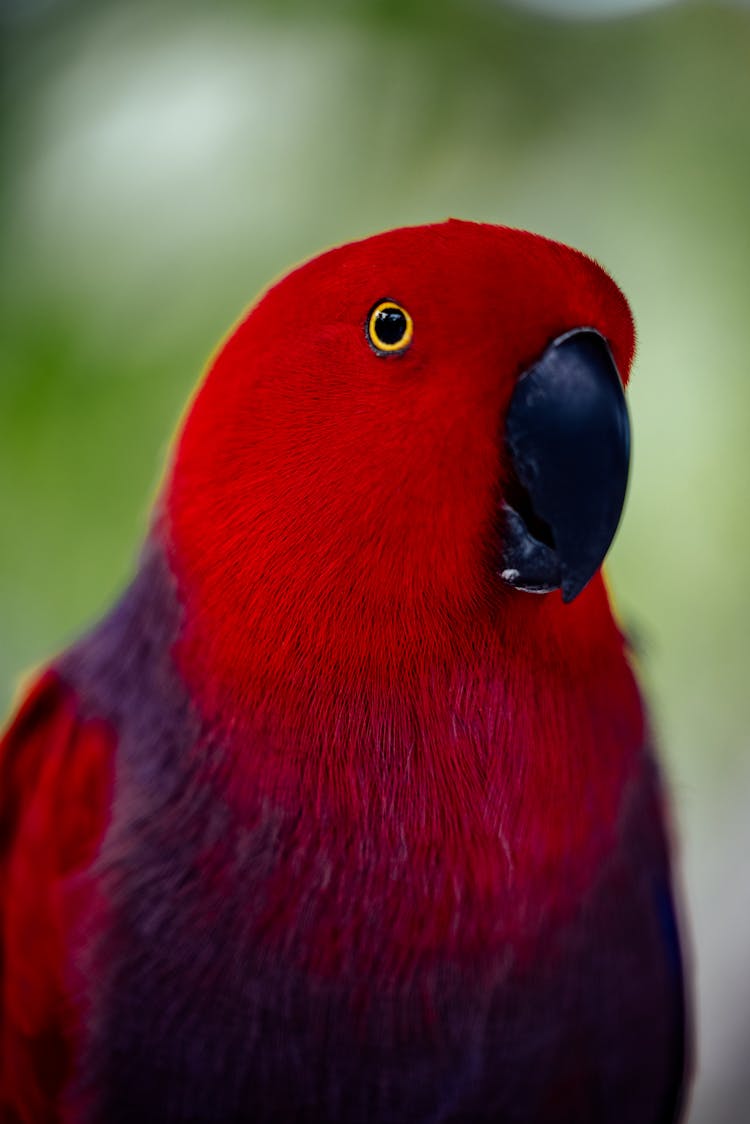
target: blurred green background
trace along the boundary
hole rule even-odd
[[[747,330],[750,295],[750,9],[745,5],[652,4],[647,0],[435,0],[233,3],[0,0],[3,53],[0,212],[0,710],[6,710],[22,672],[58,649],[105,608],[131,572],[171,433],[208,354],[261,286],[304,255],[383,228],[455,216],[527,227],[585,249],[608,267],[631,300],[640,336],[633,383],[634,469],[625,520],[611,556],[610,576],[623,620],[638,638],[642,671],[674,790],[697,966],[700,1067],[690,1120],[715,1124],[746,1121],[750,1110],[750,980],[745,965],[750,942],[750,787],[747,588],[750,383]]]

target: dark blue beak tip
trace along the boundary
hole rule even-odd
[[[592,579],[594,574],[583,579],[571,580],[567,578],[563,578],[561,589],[562,599],[565,604],[571,603],[586,587]]]

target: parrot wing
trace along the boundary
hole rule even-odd
[[[55,1105],[70,1071],[78,1011],[70,978],[72,924],[91,901],[92,877],[88,877],[109,816],[114,735],[105,722],[82,716],[79,700],[54,670],[45,671],[31,687],[0,743],[0,1118],[31,1124],[47,1124],[58,1119]]]

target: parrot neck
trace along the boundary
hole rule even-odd
[[[645,737],[640,698],[601,578],[597,577],[572,605],[564,605],[559,595],[534,596],[503,589],[494,610],[472,616],[388,613],[348,615],[344,604],[335,619],[298,610],[296,631],[272,612],[255,615],[251,626],[241,621],[242,604],[224,611],[218,638],[208,606],[198,607],[176,581],[183,620],[173,656],[205,721],[224,729],[228,749],[227,784],[231,799],[243,810],[261,798],[306,807],[310,815],[325,814],[340,829],[386,839],[385,849],[407,845],[426,857],[435,849],[448,850],[469,879],[497,882],[499,863],[505,879],[559,867],[567,855],[582,875],[596,860],[596,848],[615,835],[627,780],[638,766]]]
[[[600,582],[567,608],[555,597],[535,598],[516,594],[471,637],[457,632],[438,649],[434,626],[418,647],[403,637],[401,657],[353,665],[335,659],[312,676],[302,649],[286,649],[275,663],[268,636],[247,632],[232,664],[211,645],[210,616],[186,598],[159,545],[151,542],[134,585],[107,619],[63,660],[60,671],[118,731],[125,774],[158,802],[177,792],[200,842],[213,828],[204,808],[218,807],[248,843],[241,883],[227,887],[226,894],[260,895],[267,905],[261,921],[316,972],[338,972],[344,940],[364,979],[379,978],[450,950],[469,961],[488,944],[527,950],[550,918],[575,912],[622,836],[622,822],[643,763],[644,732],[639,696]]]

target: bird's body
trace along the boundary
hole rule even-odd
[[[406,359],[366,353],[356,394],[335,366],[367,341],[346,332],[348,299],[409,298],[401,263],[359,298],[355,262],[339,249],[337,323],[312,340],[316,376],[297,356],[299,331],[278,321],[278,295],[325,256],[274,289],[225,348],[189,416],[135,581],[115,609],[43,674],[6,734],[0,757],[0,900],[3,952],[0,1106],[14,1123],[308,1124],[564,1124],[664,1124],[677,1118],[685,1069],[685,1009],[661,792],[635,681],[598,573],[570,606],[554,592],[536,596],[503,586],[484,559],[494,547],[499,424],[508,402],[489,379],[456,396],[455,366],[416,368],[432,385],[418,396]],[[619,295],[593,264],[556,246],[550,265],[596,278],[581,310],[566,304],[542,321],[518,362],[528,362],[551,337],[582,321],[607,334],[625,370],[633,344]],[[467,243],[479,266],[496,229],[449,223],[429,230],[437,241]],[[379,256],[427,236],[417,230],[378,238],[367,269],[383,269]],[[269,355],[280,339],[289,342],[283,394],[275,392]],[[381,372],[412,397],[388,418]],[[426,325],[418,291],[413,295],[415,356]],[[357,451],[367,447],[376,464],[368,481],[357,478]],[[309,291],[313,315],[323,299],[315,284]],[[532,239],[532,259],[550,244]]]

